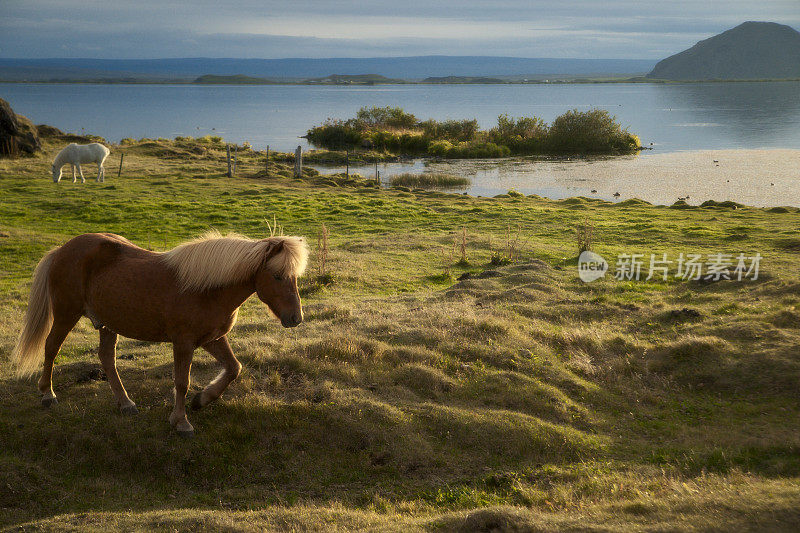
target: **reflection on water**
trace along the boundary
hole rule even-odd
[[[686,133],[690,138],[705,137],[696,147],[723,146],[732,148],[797,147],[786,142],[797,137],[800,127],[800,85],[796,82],[737,82],[725,83],[682,84],[656,86],[658,97],[664,104],[666,113],[672,115],[669,126],[680,128],[695,128],[699,130]]]
[[[387,187],[392,176],[408,172],[414,173],[431,172],[453,174],[470,178],[471,186],[464,188],[449,189],[453,192],[465,192],[478,196],[492,196],[514,190],[524,194],[535,194],[553,199],[584,196],[612,201],[639,198],[655,204],[671,204],[681,198],[695,205],[707,200],[732,200],[751,206],[800,205],[800,190],[796,185],[800,179],[800,150],[718,150],[669,153],[646,152],[639,155],[602,158],[540,161],[529,159],[431,161],[418,160],[405,163],[386,163],[378,165],[382,183]],[[374,179],[375,164],[364,166],[351,166],[349,171]],[[323,173],[345,172],[344,167],[317,167]]]

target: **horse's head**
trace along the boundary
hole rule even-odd
[[[53,181],[55,183],[59,183],[60,180],[62,176],[62,171],[61,167],[57,167],[54,163],[51,168]]]
[[[294,327],[303,322],[303,312],[297,284],[297,277],[305,266],[305,243],[298,239],[291,242],[280,240],[270,246],[264,265],[258,272],[256,276],[256,291],[258,296],[280,320],[284,327]],[[287,268],[283,266],[289,263],[301,265],[296,268]],[[303,258],[296,258],[299,253]]]

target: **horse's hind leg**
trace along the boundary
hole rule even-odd
[[[79,163],[79,165],[77,165],[77,168],[81,178],[81,183],[85,183],[85,178],[82,171],[82,168]]]
[[[101,327],[99,331],[100,334],[99,355],[100,360],[112,391],[116,398],[118,406],[122,414],[129,415],[133,415],[138,413],[135,403],[131,401],[119,377],[116,367],[116,352],[117,334],[105,327]]]
[[[49,407],[58,403],[52,387],[52,377],[54,361],[65,339],[80,318],[80,314],[72,318],[56,317],[46,340],[45,345],[45,356],[43,368],[43,372],[38,384],[38,388],[42,395],[42,406]]]
[[[237,360],[232,351],[226,336],[202,346],[204,349],[223,365],[223,371],[207,386],[193,397],[191,404],[192,409],[199,409],[218,399],[231,382],[237,378],[241,370],[241,363]]]

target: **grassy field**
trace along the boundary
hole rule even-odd
[[[0,164],[0,527],[40,530],[398,530],[796,530],[800,521],[800,404],[800,277],[798,270],[800,214],[796,208],[667,208],[632,200],[615,204],[582,198],[554,201],[512,193],[498,199],[415,190],[379,190],[369,181],[307,174],[293,180],[287,166],[274,162],[267,177],[259,154],[241,150],[239,176],[225,179],[223,151],[217,144],[146,142],[111,148],[106,183],[69,183],[53,184],[48,173],[56,143],[48,141],[43,156]],[[7,361],[20,327],[33,267],[44,252],[80,232],[117,232],[144,247],[163,251],[209,228],[263,237],[274,216],[288,234],[306,235],[315,251],[324,224],[330,235],[325,273],[317,251],[302,285],[307,322],[286,331],[255,298],[245,304],[230,340],[245,369],[219,402],[190,416],[198,435],[189,441],[177,438],[166,421],[171,405],[171,347],[122,339],[117,350],[121,377],[141,413],[132,419],[119,415],[96,358],[97,333],[83,318],[57,358],[53,385],[61,403],[51,411],[41,408],[34,380],[15,380]],[[761,253],[761,271],[757,281],[685,282],[579,281],[576,267],[578,225],[593,227],[593,249],[610,260],[620,253]],[[197,351],[191,388],[196,391],[218,373],[213,359]],[[126,164],[119,179],[115,170],[124,151]]]

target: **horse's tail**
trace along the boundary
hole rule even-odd
[[[53,249],[42,258],[35,269],[28,305],[25,315],[23,328],[12,354],[11,359],[17,368],[17,376],[26,377],[31,375],[36,371],[43,356],[45,342],[53,323],[53,316],[51,298],[48,286],[49,274],[54,254],[57,249]]]

